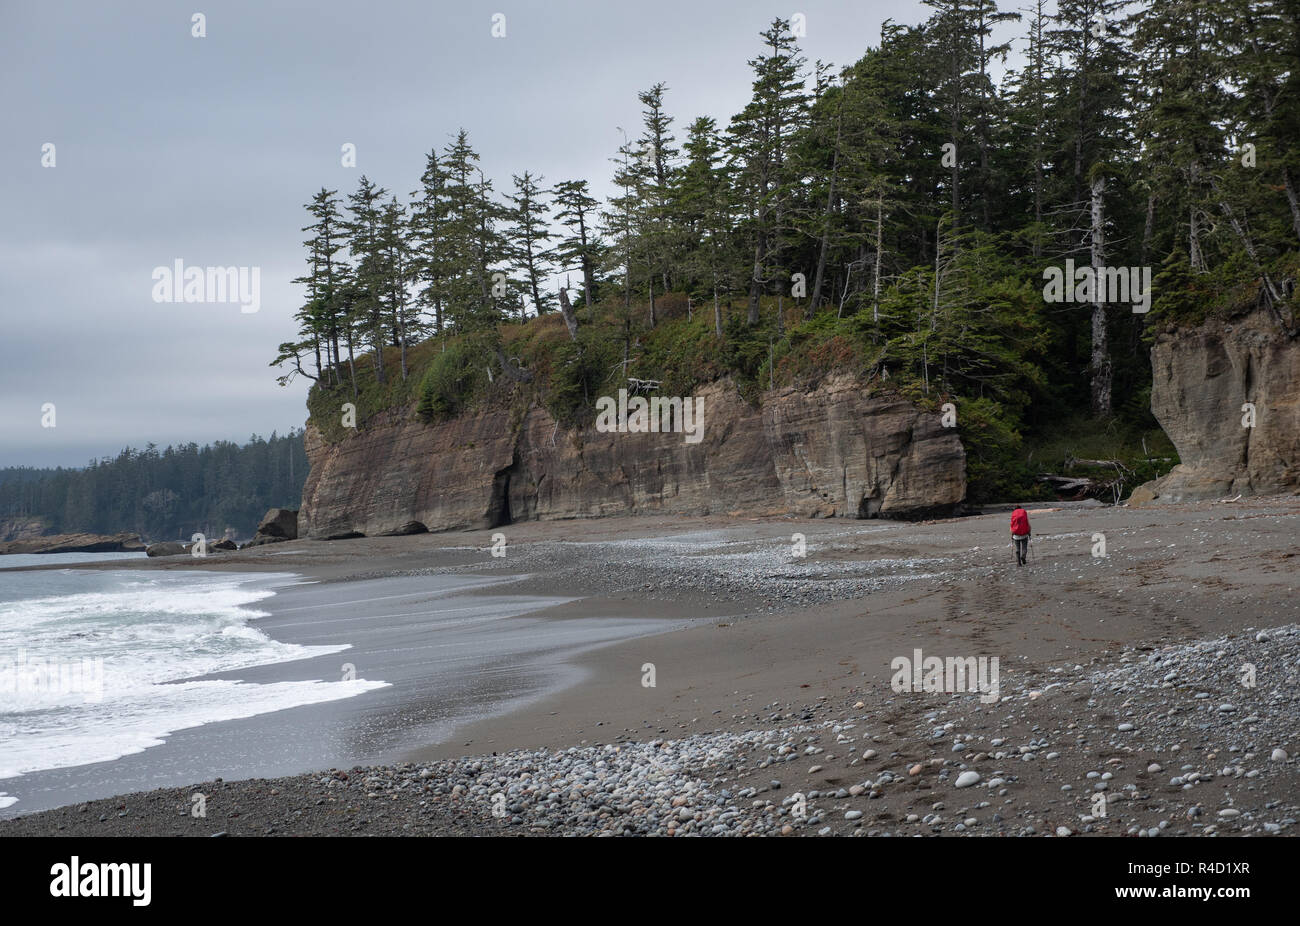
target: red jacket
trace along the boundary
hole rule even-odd
[[[1030,534],[1029,520],[1027,514],[1023,508],[1018,508],[1013,511],[1011,518],[1010,527],[1012,535],[1018,535],[1022,536]]]

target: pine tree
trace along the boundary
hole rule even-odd
[[[548,245],[552,237],[549,229],[546,193],[539,185],[542,179],[526,171],[521,175],[513,175],[514,193],[510,198],[511,207],[508,212],[510,226],[506,232],[507,253],[511,266],[520,273],[532,299],[535,314],[539,316],[548,312],[548,301],[542,294],[541,283],[553,255]]]
[[[728,129],[730,158],[737,169],[736,179],[745,204],[752,257],[749,279],[748,324],[758,324],[760,297],[770,285],[774,267],[780,265],[785,243],[783,222],[787,199],[795,180],[785,169],[792,136],[804,122],[807,96],[803,88],[805,59],[800,56],[787,22],[777,18],[761,35],[768,52],[748,62],[754,73],[751,101],[733,119]]]
[[[671,287],[673,265],[680,243],[673,221],[670,200],[679,152],[673,145],[675,138],[671,133],[672,118],[664,110],[663,99],[667,88],[664,83],[657,83],[648,90],[639,93],[638,98],[642,105],[643,132],[638,141],[638,151],[645,160],[646,181],[644,185],[645,202],[643,208],[645,216],[642,245],[652,274],[659,276],[662,292],[666,293]],[[654,280],[648,280],[652,326],[654,322]]]
[[[585,305],[590,310],[597,297],[596,289],[595,270],[601,259],[602,245],[594,229],[598,201],[589,195],[588,182],[584,180],[569,180],[557,184],[553,192],[557,209],[556,218],[570,232],[558,242],[554,256],[560,269],[577,268],[582,272]]]
[[[446,191],[447,175],[436,150],[427,153],[425,169],[421,176],[421,188],[411,194],[414,199],[410,218],[413,268],[421,284],[418,291],[419,302],[432,314],[434,333],[441,333],[444,326],[444,307],[447,296],[446,280],[453,271],[449,263],[444,235],[450,207]]]
[[[385,382],[384,359],[385,324],[384,309],[384,293],[388,284],[380,234],[381,202],[387,191],[376,186],[363,174],[356,192],[348,197],[349,218],[344,224],[349,240],[349,249],[354,261],[351,312],[360,321],[369,337],[374,356],[375,379],[380,383]]]
[[[720,292],[731,287],[732,223],[729,182],[724,157],[725,153],[715,120],[710,117],[698,117],[689,127],[685,147],[687,161],[678,178],[674,199],[677,218],[687,237],[685,272],[702,283],[702,287],[712,298],[715,332],[718,338],[723,337],[723,322],[719,298]]]

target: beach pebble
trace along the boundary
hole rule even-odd
[[[1271,754],[1271,760],[1277,762],[1284,762],[1288,760],[1289,756],[1285,750],[1281,748],[1275,748]]]
[[[974,771],[968,770],[959,775],[955,783],[955,788],[963,788],[971,786],[977,783],[980,779],[980,775]]]

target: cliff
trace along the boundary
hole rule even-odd
[[[394,409],[370,419],[364,429],[330,445],[309,422],[304,439],[310,467],[299,518],[299,536],[317,538],[492,527],[520,520],[574,518],[653,512],[657,513],[918,518],[955,513],[965,496],[965,455],[956,431],[942,427],[938,418],[899,398],[869,397],[854,380],[842,377],[829,380],[809,393],[790,388],[767,393],[757,409],[744,401],[728,379],[712,383],[696,393],[704,402],[704,431],[699,443],[686,442],[682,433],[609,433],[561,428],[545,409],[535,405],[522,412],[490,407],[435,424],[422,423],[407,409]]]
[[[1222,319],[1212,319],[1195,328],[1175,329],[1158,334],[1152,349],[1152,411],[1176,447],[1181,461],[1168,475],[1135,488],[1129,503],[1138,505],[1234,496],[1294,493],[1300,490],[1300,340],[1285,333],[1273,317],[1261,309]],[[1248,403],[1254,404],[1253,428],[1243,407]]]

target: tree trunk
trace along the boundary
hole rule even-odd
[[[875,249],[875,261],[873,271],[873,320],[878,326],[879,318],[880,272],[882,248],[882,229],[883,223],[882,218],[883,194],[879,194],[877,200],[876,234]]]
[[[577,341],[578,337],[578,326],[577,319],[569,300],[566,289],[562,288],[559,291],[559,301],[561,312],[572,341]]]
[[[837,127],[826,207],[823,218],[824,225],[822,233],[813,289],[809,303],[809,315],[815,312],[819,306],[829,246],[830,226],[835,194],[841,136],[841,119],[837,112]]]
[[[1199,166],[1194,160],[1189,169],[1189,262],[1193,273],[1202,273],[1206,271],[1206,267],[1202,250],[1200,244],[1200,216],[1197,204],[1197,193],[1199,178]]]
[[[346,338],[349,354],[349,369],[353,395],[354,399],[358,396],[358,390],[356,378],[353,342],[350,322],[347,327]]]
[[[1289,171],[1289,167],[1283,166],[1282,173],[1284,187],[1291,213],[1293,228],[1298,238],[1300,238],[1300,200],[1297,196],[1297,192]]]
[[[1099,177],[1091,183],[1091,266],[1094,272],[1093,303],[1091,326],[1091,401],[1093,414],[1097,417],[1109,417],[1112,412],[1112,381],[1113,373],[1109,353],[1106,304],[1100,297],[1101,282],[1104,278],[1105,253],[1104,228],[1104,199],[1105,180]]]
[[[750,326],[758,325],[759,320],[759,302],[762,284],[762,257],[765,246],[764,236],[761,229],[757,236],[749,292],[748,315],[747,321]]]

